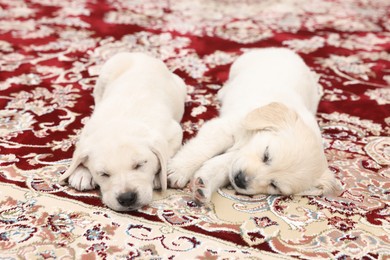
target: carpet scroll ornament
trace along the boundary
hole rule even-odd
[[[52,258],[77,259],[290,259],[388,259],[390,255],[390,134],[390,2],[385,0],[343,0],[325,1],[283,0],[279,1],[197,0],[158,1],[152,0],[121,1],[117,0],[45,1],[28,0],[18,1],[0,0],[0,258],[15,259],[19,258],[32,259]],[[185,142],[193,137],[204,123],[218,115],[219,105],[216,94],[227,80],[231,63],[244,52],[269,46],[290,48],[298,53],[318,76],[323,92],[316,119],[321,128],[325,152],[330,168],[342,188],[341,194],[322,196],[245,196],[238,194],[229,186],[218,190],[207,205],[201,207],[192,201],[189,188],[156,192],[152,203],[135,212],[119,213],[110,210],[101,203],[98,190],[81,192],[58,184],[58,179],[68,166],[81,130],[94,108],[92,91],[102,64],[115,53],[127,51],[145,52],[164,61],[170,69],[185,80],[187,87],[186,109],[182,123]]]

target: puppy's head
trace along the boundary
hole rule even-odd
[[[270,194],[285,194],[319,195],[333,191],[336,186],[335,178],[328,168],[322,145],[321,139],[303,122],[296,112],[279,103],[272,103],[248,113],[243,123],[246,133],[245,139],[237,150],[236,157],[229,175],[230,181],[233,186],[239,193],[252,195],[261,193]]]
[[[114,136],[111,138],[96,138],[98,135],[81,138],[74,153],[70,167],[63,175],[62,180],[64,180],[71,175],[74,170],[82,163],[90,172],[94,181],[100,188],[103,203],[112,209],[118,211],[128,211],[137,209],[148,204],[152,201],[153,190],[158,182],[158,188],[166,189],[166,162],[165,155],[166,153],[164,145],[154,140],[150,140],[142,138],[136,138],[132,139],[128,137]]]

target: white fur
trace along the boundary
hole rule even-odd
[[[320,99],[320,86],[315,75],[297,54],[287,49],[277,48],[267,48],[260,50],[254,50],[242,55],[232,65],[228,81],[218,94],[222,105],[219,117],[204,124],[195,138],[186,143],[170,162],[168,168],[168,181],[171,187],[184,187],[192,177],[191,187],[195,199],[201,202],[207,202],[215,190],[229,183],[240,193],[247,194],[265,193],[270,194],[297,194],[318,195],[332,191],[335,187],[335,178],[328,168],[322,145],[321,134],[314,116]]]
[[[84,126],[75,150],[70,167],[61,177],[60,182],[64,184],[67,177],[70,186],[80,190],[92,189],[99,185],[102,196],[102,201],[109,207],[118,211],[134,210],[151,202],[152,198],[153,188],[167,189],[166,168],[167,161],[179,148],[182,141],[182,130],[179,123],[183,115],[186,90],[184,82],[177,76],[170,72],[163,62],[142,53],[119,53],[110,58],[103,66],[94,90],[95,108],[89,120]]]

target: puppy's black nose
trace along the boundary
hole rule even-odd
[[[246,188],[247,184],[247,182],[245,178],[245,174],[244,173],[240,171],[239,173],[235,175],[234,180],[235,185],[239,188],[244,189]]]
[[[135,204],[135,203],[137,199],[137,194],[134,192],[127,192],[125,193],[124,193],[119,196],[118,196],[117,200],[119,204],[125,207],[129,207]]]

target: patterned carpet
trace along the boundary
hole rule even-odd
[[[390,259],[390,0],[174,0],[29,0],[0,0],[0,259],[291,259]],[[230,65],[240,54],[250,49],[269,46],[284,46],[296,51],[319,76],[324,92],[317,116],[323,135],[327,158],[331,168],[344,188],[341,196],[239,196],[230,187],[218,190],[209,206],[199,207],[190,200],[188,188],[184,190],[170,190],[164,194],[156,193],[152,205],[130,213],[117,213],[101,205],[98,192],[79,192],[57,184],[57,180],[68,166],[81,128],[93,109],[92,89],[102,63],[109,57],[120,51],[142,51],[164,60],[170,69],[185,79],[188,90],[186,110],[182,124],[186,141],[194,135],[203,123],[217,115],[219,107],[215,94],[225,82]]]

